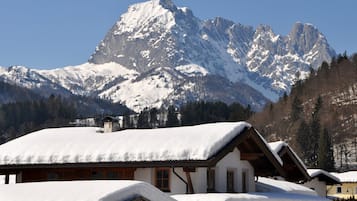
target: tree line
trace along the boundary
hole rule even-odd
[[[73,104],[60,96],[51,95],[47,98],[44,98],[36,100],[20,102],[9,103],[0,105],[0,143],[3,143],[7,141],[23,135],[30,132],[44,128],[51,127],[66,126],[73,119],[77,116],[77,111]]]
[[[216,102],[196,101],[198,102],[190,102],[180,107],[176,107],[172,105],[166,109],[146,108],[138,114],[136,123],[131,119],[129,114],[125,115],[124,114],[123,125],[124,128],[151,128],[164,127],[187,126],[196,125],[206,123],[210,123],[226,121],[240,121],[247,120],[253,113],[253,112],[250,106],[245,107],[238,103],[233,103],[229,105],[223,102],[218,101]]]

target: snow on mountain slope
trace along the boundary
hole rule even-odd
[[[187,8],[176,7],[171,0],[153,0],[136,4],[129,7],[127,12],[122,15],[99,44],[87,63],[80,65],[51,70],[32,70],[21,67],[11,67],[0,70],[0,79],[31,88],[59,89],[63,92],[91,96],[97,96],[117,102],[125,103],[131,108],[137,111],[146,107],[157,107],[183,103],[187,101],[200,100],[221,100],[229,103],[237,101],[245,105],[249,104],[259,111],[269,100],[276,101],[286,90],[288,93],[296,78],[295,73],[299,72],[302,79],[308,75],[310,66],[316,69],[322,61],[329,61],[335,54],[324,36],[311,24],[296,23],[289,34],[285,36],[276,35],[270,26],[264,25],[259,26],[255,29],[250,26],[241,25],[219,17],[204,21],[194,16],[192,11]]]
[[[122,103],[126,105],[130,108],[134,108],[136,111],[140,111],[149,105],[152,107],[160,108],[164,103],[169,94],[173,93],[174,89],[173,77],[169,73],[162,69],[158,68],[153,71],[150,76],[146,76],[142,78],[138,77],[134,80],[134,79],[127,80],[123,82],[113,86],[99,95],[100,97],[105,98],[110,98],[113,100],[118,101],[122,100]]]
[[[85,63],[81,65],[75,66],[71,66],[50,70],[41,70],[35,71],[46,77],[53,82],[58,83],[65,88],[75,94],[80,95],[91,95],[97,91],[104,90],[107,84],[114,81],[123,81],[134,77],[138,75],[137,71],[127,69],[119,64],[111,62],[106,64],[98,65],[89,63]]]
[[[159,0],[153,0],[146,3],[136,4],[129,7],[128,12],[122,15],[120,20],[117,24],[118,29],[114,33],[114,35],[119,35],[123,34],[127,32],[134,33],[127,39],[134,40],[138,38],[144,38],[148,36],[150,32],[153,32],[160,29],[169,30],[175,25],[175,20],[172,12],[161,6]],[[154,22],[154,26],[150,26]],[[136,26],[140,24],[140,27]]]

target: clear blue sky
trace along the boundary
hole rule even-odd
[[[142,0],[35,0],[1,0],[0,5],[0,66],[23,65],[31,68],[46,69],[80,64],[85,62],[93,52],[96,46],[111,27],[127,9],[130,4],[144,1]],[[277,34],[286,35],[297,21],[314,24],[325,36],[337,53],[341,53],[346,50],[348,54],[357,52],[357,1],[351,0],[332,1],[328,0],[173,0],[178,7],[189,7],[199,19],[211,19],[217,16],[223,17],[238,23],[255,27],[260,24],[269,24]]]

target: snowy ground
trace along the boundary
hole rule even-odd
[[[5,201],[129,201],[139,197],[143,197],[151,201],[174,201],[174,199],[147,183],[136,181],[129,181],[124,180],[120,181],[81,181],[59,182],[49,182],[27,183],[18,184],[0,185],[0,200]]]
[[[263,200],[272,201],[328,201],[328,199],[316,196],[306,195],[287,193],[241,193],[237,194],[219,193],[216,193],[212,194],[203,194],[183,195],[179,195],[171,196],[178,201],[248,201],[246,200],[255,201],[253,200],[259,201]]]
[[[124,180],[118,181],[73,181],[51,182],[26,183],[18,184],[0,185],[0,200],[13,201],[102,201],[125,201],[132,200],[139,197],[143,197],[151,201],[237,201],[256,200],[279,201],[327,201],[328,199],[317,196],[315,192],[310,189],[300,185],[288,182],[269,179],[260,177],[257,186],[257,190],[265,192],[249,193],[212,193],[187,195],[187,194],[169,196],[169,195],[162,192],[150,184],[138,181],[128,181]],[[5,178],[0,177],[0,181]]]
[[[301,185],[289,182],[259,177],[256,186],[258,193],[218,193],[204,194],[182,195],[173,195],[172,197],[178,201],[242,201],[253,200],[282,201],[327,201],[328,199],[321,197],[317,196],[316,192],[308,188]]]

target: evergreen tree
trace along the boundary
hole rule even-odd
[[[318,114],[321,109],[323,104],[322,97],[319,95],[316,102],[314,106],[314,110],[312,114],[312,117],[313,119],[318,118]]]
[[[151,108],[149,112],[150,116],[150,127],[153,128],[157,128],[159,124],[157,114],[158,116],[158,110],[156,108],[152,108],[152,110]]]
[[[179,119],[178,121],[176,110],[174,106],[170,105],[167,112],[167,116],[166,127],[174,127],[179,126]]]
[[[293,121],[295,121],[299,119],[300,119],[301,115],[303,111],[302,102],[297,96],[295,96],[291,107],[292,107],[291,112],[291,117]]]
[[[239,121],[246,120],[248,119],[246,114],[245,109],[241,104],[237,103],[232,103],[229,107],[230,114],[229,119],[229,121]]]
[[[329,134],[327,129],[325,127],[322,133],[321,131],[321,135],[319,141],[318,161],[318,167],[327,171],[334,171],[334,156],[332,144],[330,135]]]
[[[317,167],[318,165],[318,158],[319,144],[319,140],[321,133],[321,127],[319,115],[319,111],[321,110],[323,104],[321,96],[319,96],[315,104],[313,114],[312,112],[311,129],[311,133],[309,137],[309,140],[311,144],[311,148],[312,152],[310,156],[310,166],[313,167]]]
[[[310,159],[311,151],[311,147],[312,147],[310,139],[309,141],[309,137],[311,134],[309,125],[304,121],[302,121],[299,128],[297,132],[297,141],[300,147],[302,155],[302,159],[303,157],[305,164],[309,164],[310,162],[309,157]]]
[[[142,111],[141,111],[138,117],[137,127],[140,128],[151,128],[149,122],[149,112],[148,108],[146,108]]]
[[[307,139],[311,145],[310,150],[311,150],[311,154],[309,156],[310,167],[317,167],[318,154],[319,142],[319,138],[321,130],[321,127],[319,118],[314,118],[311,123],[311,133],[309,137]]]

